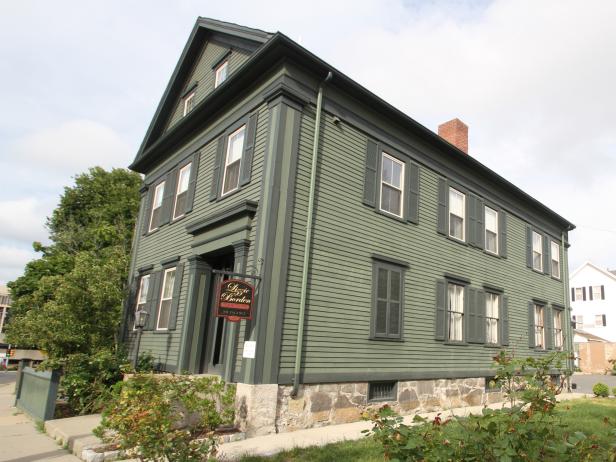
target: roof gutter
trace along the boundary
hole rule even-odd
[[[300,383],[300,377],[304,331],[305,313],[307,294],[308,275],[310,263],[310,250],[312,237],[313,225],[314,206],[316,191],[316,182],[318,161],[322,106],[322,102],[324,86],[333,78],[332,72],[328,70],[328,74],[320,84],[318,90],[313,145],[309,195],[306,230],[306,234],[303,263],[298,324],[293,382],[293,388],[291,392],[291,397],[297,397]]]

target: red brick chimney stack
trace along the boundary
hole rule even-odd
[[[438,135],[446,140],[458,148],[465,153],[468,154],[468,126],[457,118],[455,118],[438,126]]]

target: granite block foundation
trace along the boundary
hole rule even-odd
[[[485,378],[467,378],[461,379],[419,380],[398,382],[395,391],[396,400],[372,402],[368,398],[368,383],[310,384],[301,386],[297,397],[291,398],[292,386],[282,385],[252,385],[238,384],[237,405],[238,424],[248,437],[276,432],[285,432],[321,426],[359,421],[365,410],[387,404],[401,415],[442,410],[500,402],[503,398],[502,393],[498,391],[485,392]]]

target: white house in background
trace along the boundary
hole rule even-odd
[[[576,329],[584,331],[612,342],[616,342],[616,271],[604,270],[587,261],[570,275],[572,317],[576,324]]]

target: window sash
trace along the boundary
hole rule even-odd
[[[583,301],[583,288],[575,288],[575,301]]]
[[[190,162],[179,171],[178,176],[178,182],[174,204],[173,218],[176,219],[184,215],[185,207],[185,201],[187,194],[189,186],[191,169],[192,167],[192,162]]]
[[[584,319],[583,315],[577,315],[575,316],[576,320],[576,328],[579,329],[583,328],[584,324]]]
[[[539,348],[545,348],[545,339],[544,316],[544,310],[543,306],[535,305],[535,314],[534,318],[535,334],[535,346]]]
[[[562,318],[562,314],[560,310],[554,310],[553,316],[554,334],[554,347],[558,350],[562,350],[563,346]]]
[[[551,272],[552,276],[556,278],[560,279],[560,245],[552,240],[551,243],[551,265],[552,263]]]
[[[165,185],[165,181],[163,181],[157,185],[155,189],[150,219],[150,223],[148,229],[152,231],[158,228],[158,220],[162,206],[163,201],[163,197]],[[152,227],[155,222],[156,226]]]
[[[382,152],[381,165],[381,191],[380,210],[402,217],[404,197],[403,193],[404,185],[405,163],[391,156],[385,152]]]
[[[140,277],[139,288],[136,300],[135,313],[140,310],[144,309],[147,301],[147,295],[149,290],[150,274]],[[133,330],[135,330],[135,326],[133,324]],[[136,323],[136,315],[134,321]]]
[[[499,295],[487,292],[486,295],[486,343],[491,344],[498,344],[499,340],[498,338],[499,316],[499,301],[500,297]]]
[[[168,330],[172,300],[175,281],[176,267],[165,270],[161,293],[161,298],[159,306],[157,324],[157,330]]]
[[[195,92],[193,92],[184,98],[183,115],[184,116],[185,116],[190,112],[191,112],[194,106],[194,104]]]
[[[498,254],[498,212],[486,206],[485,209],[485,250],[494,254]]]
[[[453,284],[448,284],[448,323],[449,327],[448,338],[451,341],[463,341],[463,327],[464,305],[464,286]]]
[[[532,247],[533,265],[533,269],[539,271],[543,271],[543,236],[533,230],[532,235]]]
[[[592,299],[595,300],[601,300],[602,298],[602,293],[601,286],[593,286],[591,287],[592,293]]]
[[[463,241],[465,240],[465,228],[464,224],[465,216],[465,201],[466,197],[465,194],[451,187],[449,189],[449,236],[450,236]]]
[[[216,88],[226,80],[228,76],[228,61],[226,61],[220,65],[216,68],[215,75],[215,88]]]
[[[603,327],[603,315],[601,314],[597,314],[599,315],[595,315],[595,327]]]
[[[244,146],[246,125],[243,125],[230,135],[229,135],[227,143],[227,150],[225,158],[225,164],[223,178],[223,187],[222,194],[223,196],[238,189],[239,187],[240,167]]]

